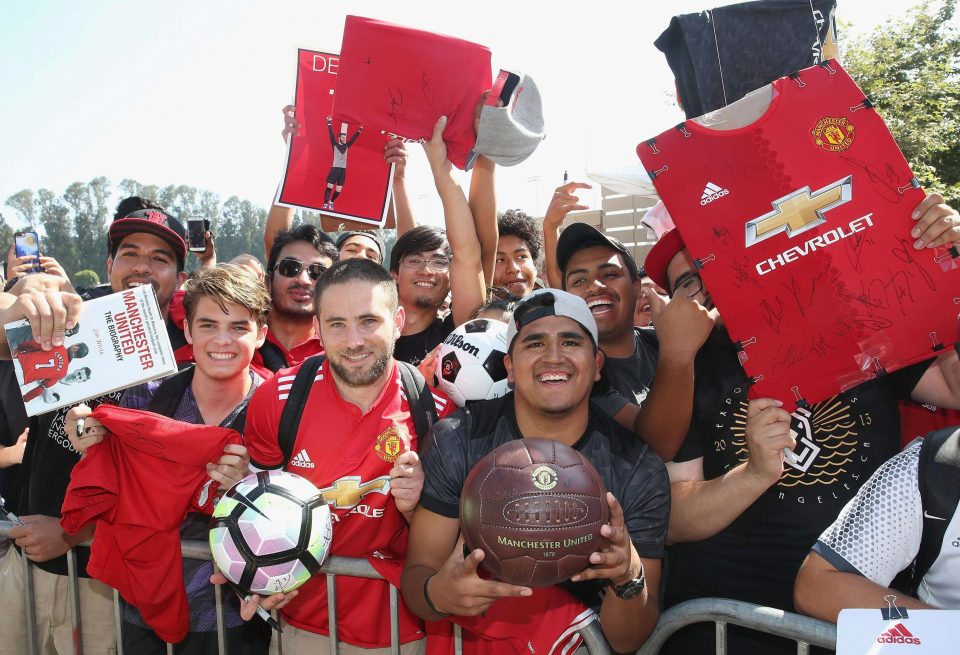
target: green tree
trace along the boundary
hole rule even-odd
[[[908,16],[892,19],[869,34],[845,46],[842,58],[843,65],[872,101],[886,122],[917,177],[926,189],[941,192],[954,207],[960,202],[960,53],[960,39],[955,14],[958,0],[927,0],[908,11]]]
[[[85,184],[78,182],[71,184],[63,194],[63,200],[72,212],[76,261],[76,265],[85,267],[94,271],[101,277],[106,277],[106,236],[108,217],[113,215],[108,205],[111,191],[109,181],[103,177],[98,177]]]
[[[72,276],[72,280],[75,287],[80,288],[89,289],[97,286],[101,283],[99,275],[94,271],[89,269],[85,269],[79,271]]]

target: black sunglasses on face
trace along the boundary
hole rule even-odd
[[[284,277],[293,278],[298,276],[303,270],[305,265],[297,259],[282,259],[275,265],[274,270],[278,272]],[[320,263],[312,263],[305,266],[311,280],[316,281],[328,267]]]

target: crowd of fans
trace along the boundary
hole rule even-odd
[[[338,578],[338,638],[352,649],[389,652],[389,582],[401,588],[400,637],[404,654],[449,647],[452,621],[463,625],[467,652],[511,652],[555,645],[587,609],[597,612],[604,636],[618,653],[642,646],[665,607],[700,597],[732,598],[834,620],[842,607],[881,607],[895,575],[912,564],[921,540],[915,502],[889,508],[882,490],[895,483],[915,493],[918,445],[904,451],[898,400],[960,410],[960,365],[954,351],[851,389],[808,409],[825,461],[801,470],[783,455],[802,438],[778,399],[747,399],[748,382],[720,316],[678,234],[662,239],[641,266],[621,242],[582,222],[560,229],[569,212],[584,209],[575,193],[589,185],[569,181],[556,189],[542,225],[520,210],[496,212],[493,163],[481,156],[465,193],[450,170],[441,120],[424,148],[443,207],[445,229],[417,224],[405,192],[406,143],[391,139],[383,153],[394,168],[396,242],[389,256],[375,231],[342,230],[336,240],[314,225],[294,225],[292,209],[274,205],[269,214],[262,258],[255,252],[218,265],[211,234],[197,273],[187,276],[183,225],[162,207],[136,196],[122,200],[109,230],[108,284],[75,290],[60,265],[41,256],[42,273],[26,275],[33,262],[7,255],[7,289],[0,299],[1,322],[28,318],[41,351],[59,347],[88,299],[146,284],[153,286],[182,373],[28,419],[7,346],[0,368],[0,452],[6,507],[21,519],[0,562],[0,632],[6,653],[26,648],[23,556],[33,561],[36,622],[42,652],[72,652],[65,552],[77,548],[84,653],[109,653],[116,647],[112,590],[85,573],[94,525],[69,535],[59,523],[73,465],[112,435],[89,415],[101,403],[146,410],[176,377],[183,395],[170,417],[190,424],[232,427],[245,436],[206,468],[221,491],[251,471],[283,468],[305,476],[327,494],[336,517],[332,554],[370,559],[387,580]],[[459,536],[459,492],[474,462],[503,442],[537,435],[575,446],[595,464],[609,490],[610,524],[602,528],[608,543],[591,557],[591,567],[557,588],[533,589],[489,580],[477,573],[484,551],[464,552]],[[509,322],[509,395],[459,409],[434,385],[438,347],[454,328],[477,316]],[[328,587],[320,574],[297,591],[241,601],[229,594],[226,624],[228,653],[267,654],[272,630],[254,614],[257,606],[280,612],[285,653],[329,652]],[[174,652],[213,653],[217,642],[212,564],[188,560],[183,569],[190,621]],[[899,591],[901,605],[960,609],[956,554],[943,554],[912,598]],[[932,193],[918,207],[918,245],[960,242],[960,216]],[[164,653],[167,646],[138,607],[126,602],[122,614],[124,647],[131,653]],[[282,450],[281,418],[296,371],[317,364],[294,436],[293,459]],[[771,635],[730,629],[731,653],[793,652],[795,645]],[[666,644],[663,653],[712,653],[713,624],[684,628]],[[895,519],[904,529],[866,530],[851,542],[849,526],[855,510],[878,526]],[[191,511],[180,529],[184,538],[205,539],[209,516]],[[374,447],[387,434],[403,439],[403,454],[390,457]],[[284,137],[300,129],[293,107],[284,108]],[[427,403],[414,403],[409,381],[426,384]],[[428,433],[417,415],[424,407],[434,425]],[[897,547],[897,558],[873,557]]]

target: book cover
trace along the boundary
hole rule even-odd
[[[15,321],[4,326],[28,416],[34,416],[174,373],[177,367],[163,317],[160,312],[153,287],[145,285],[85,302],[77,327],[68,331],[63,345],[45,352],[34,339],[28,320]]]

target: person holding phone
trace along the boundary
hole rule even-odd
[[[16,258],[24,264],[29,264],[22,274],[38,273],[42,271],[39,260],[40,255],[39,242],[39,235],[34,231],[17,231],[14,236],[14,246]]]
[[[5,278],[10,281],[31,273],[38,259],[41,272],[60,277],[67,278],[66,272],[55,258],[43,255],[38,256],[30,255],[18,255],[15,244],[11,244],[6,256]]]

